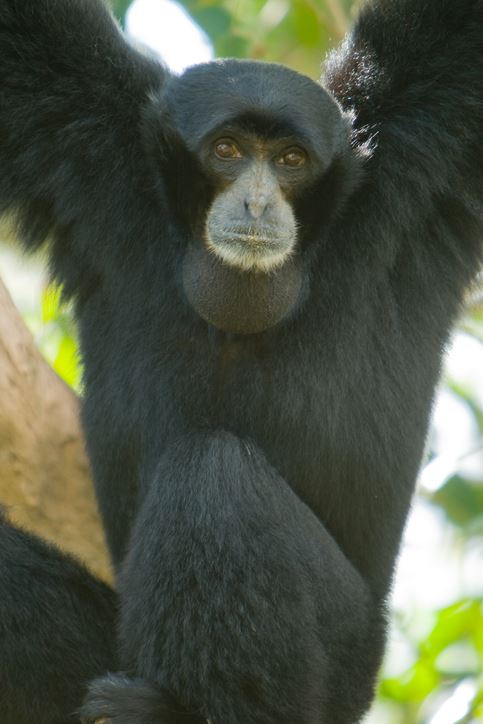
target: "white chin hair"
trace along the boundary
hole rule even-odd
[[[268,251],[264,254],[258,247],[258,250],[252,249],[249,244],[215,244],[208,236],[206,243],[208,250],[212,253],[220,260],[229,266],[247,272],[252,272],[257,271],[267,273],[275,270],[283,265],[293,255],[293,248],[288,248],[272,252]]]

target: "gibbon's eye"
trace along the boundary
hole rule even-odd
[[[306,163],[307,159],[307,154],[303,149],[299,148],[290,148],[277,158],[276,161],[277,165],[286,166],[292,168],[298,168],[302,166]]]
[[[224,160],[241,159],[242,155],[241,151],[235,143],[229,139],[222,139],[215,142],[214,149],[215,155],[220,159]]]

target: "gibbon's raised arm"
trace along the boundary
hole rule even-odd
[[[354,114],[354,145],[369,144],[368,177],[362,218],[357,217],[357,223],[365,225],[359,232],[374,230],[395,235],[400,242],[404,234],[423,233],[428,243],[437,236],[440,240],[439,249],[453,264],[453,272],[457,281],[460,270],[463,283],[481,256],[483,232],[483,1],[479,0],[375,0],[364,7],[352,32],[339,50],[334,52],[327,63],[325,83],[344,109]]]
[[[147,169],[140,130],[143,108],[151,91],[159,89],[167,75],[163,68],[129,46],[103,2],[99,0],[0,0],[0,213],[13,210],[20,223],[20,236],[28,248],[34,248],[50,236],[69,259],[70,270],[62,270],[63,283],[78,289],[80,273],[86,281],[90,275],[81,263],[85,244],[96,244],[100,256],[107,237],[125,236],[137,224],[133,208],[145,218],[147,201],[139,198]],[[56,263],[61,263],[62,253],[55,253]],[[136,204],[129,203],[131,195],[137,195]]]

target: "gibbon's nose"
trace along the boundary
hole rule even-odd
[[[248,197],[245,201],[245,209],[248,215],[252,218],[256,220],[262,217],[269,203],[268,195],[262,194],[257,195]]]
[[[258,221],[273,205],[279,191],[278,180],[266,162],[262,160],[249,168],[244,179],[245,214],[249,221]]]

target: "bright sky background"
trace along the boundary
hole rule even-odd
[[[179,73],[189,66],[197,63],[209,61],[213,58],[213,48],[209,39],[206,35],[191,19],[182,6],[172,0],[135,0],[128,11],[126,26],[128,33],[134,38],[155,51],[174,72]]]

